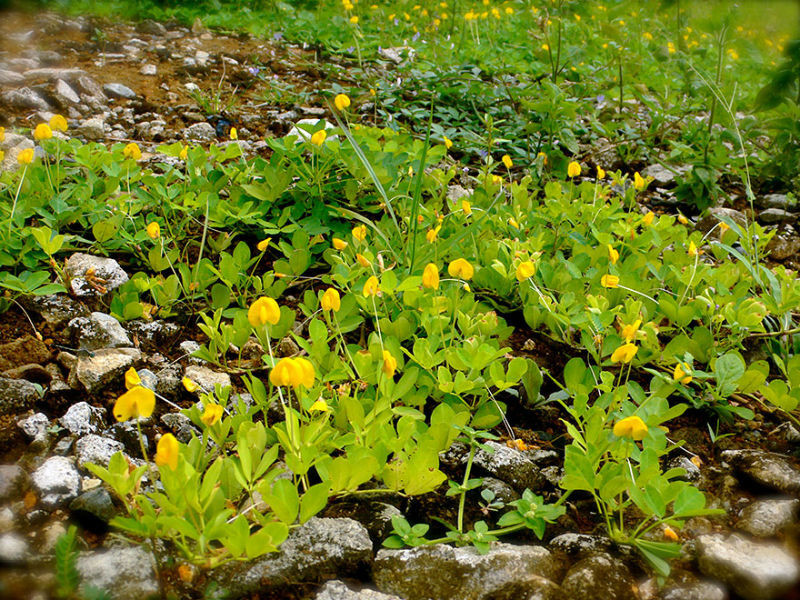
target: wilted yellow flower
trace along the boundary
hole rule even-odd
[[[629,342],[618,347],[612,354],[611,357],[611,363],[630,363],[638,351],[638,346]]]
[[[447,150],[448,150],[453,147],[453,143],[448,137],[444,136],[443,138],[444,144]]]
[[[723,222],[719,222],[719,228],[720,236],[723,236],[730,228],[730,226]]]
[[[340,251],[344,249],[348,246],[347,242],[339,238],[334,237],[332,240],[332,243],[335,249]]]
[[[383,350],[383,360],[382,371],[389,377],[393,377],[396,371],[397,365],[397,361],[391,353],[387,350]]]
[[[640,175],[638,171],[634,173],[634,188],[638,191],[642,191],[646,187],[647,183],[645,179]]]
[[[679,213],[677,217],[677,219],[681,224],[686,225],[689,223],[689,220],[683,215]]]
[[[679,536],[672,528],[667,526],[664,530],[663,533],[665,539],[671,542],[675,542],[679,541]]]
[[[224,410],[221,405],[213,403],[207,403],[204,408],[204,411],[200,418],[204,424],[210,427],[220,420],[223,414]]]
[[[642,223],[646,226],[650,226],[652,223],[655,217],[655,213],[651,211],[650,211],[643,216]]]
[[[579,163],[575,161],[573,161],[568,164],[568,170],[567,172],[569,177],[576,177],[581,175],[581,167]]]
[[[606,173],[603,168],[598,165],[596,168],[597,172],[597,179],[604,179],[606,175]]]
[[[270,382],[276,386],[290,386],[296,389],[302,386],[309,388],[313,387],[315,378],[315,371],[313,365],[306,358],[283,358],[275,365],[270,374]]]
[[[349,97],[345,94],[339,94],[334,98],[334,103],[336,107],[340,112],[343,111],[351,105],[351,101]]]
[[[428,263],[424,269],[422,277],[422,286],[429,289],[438,289],[439,285],[439,270],[435,263]]]
[[[462,199],[461,204],[462,211],[464,212],[466,216],[470,216],[472,213],[471,205],[469,201]]]
[[[66,132],[68,128],[68,124],[66,119],[60,114],[56,114],[51,117],[49,124],[52,130],[58,130],[56,131]]]
[[[442,227],[438,224],[435,228],[431,229],[426,232],[426,240],[430,243],[435,242],[438,236],[438,233]]]
[[[323,294],[320,301],[321,307],[323,310],[328,311],[339,312],[341,305],[340,296],[337,290],[333,288],[328,288]]]
[[[365,267],[363,268],[368,268],[370,267],[370,263],[362,254],[358,253],[356,255],[356,260],[360,266]]]
[[[157,222],[153,221],[147,225],[146,230],[147,234],[150,238],[154,240],[160,238],[160,227]]]
[[[132,367],[125,372],[124,379],[125,384],[127,391],[137,386],[143,385],[138,372]]]
[[[642,319],[637,319],[631,324],[627,324],[622,327],[621,331],[621,335],[627,342],[631,342],[634,338],[642,322]]]
[[[177,467],[179,452],[179,443],[173,434],[167,433],[160,438],[157,447],[157,451],[155,457],[155,464],[160,467],[167,466],[174,471]]]
[[[513,165],[513,164],[512,160],[508,154],[504,154],[506,155],[503,155],[501,160],[507,169],[510,169]]]
[[[184,145],[181,150],[179,154],[179,158],[184,161],[187,159],[188,155],[188,146]]]
[[[600,283],[603,287],[608,288],[617,288],[620,280],[618,276],[611,274],[606,274],[601,277]]]
[[[133,418],[146,418],[152,415],[155,405],[155,395],[153,391],[140,385],[130,389],[118,398],[113,408],[113,413],[116,420],[121,422]]]
[[[266,251],[269,246],[271,242],[271,237],[269,237],[262,240],[257,244],[257,248],[259,252],[262,252]]]
[[[199,385],[186,376],[182,377],[182,385],[188,392],[193,393],[199,389]]]
[[[697,247],[694,241],[690,241],[688,250],[687,252],[690,257],[697,257],[700,252]]]
[[[320,146],[322,145],[327,137],[327,133],[324,129],[316,132],[312,135],[310,140],[313,145]]]
[[[537,159],[541,158],[542,159],[542,163],[543,165],[547,165],[548,161],[547,155],[543,152],[540,151],[537,155]]]
[[[27,148],[20,151],[17,156],[17,160],[20,165],[28,165],[32,163],[35,155],[33,148]]]
[[[516,219],[514,217],[510,217],[508,220],[509,225],[519,230],[520,226]]]
[[[470,280],[474,274],[474,268],[468,261],[463,258],[458,258],[451,262],[448,267],[448,272],[451,277],[460,278],[466,280]]]
[[[618,437],[628,437],[636,441],[640,441],[647,435],[648,427],[640,417],[634,415],[620,420],[613,426],[613,433]]]
[[[536,270],[535,264],[531,261],[523,261],[517,266],[516,271],[516,277],[519,281],[523,281],[531,277],[535,274]]]
[[[229,132],[229,136],[231,140],[238,140],[238,132],[236,128],[232,126]]]
[[[612,264],[616,264],[619,258],[619,252],[616,250],[610,245],[611,244],[607,245],[609,260]]]
[[[142,155],[141,151],[139,147],[136,143],[130,143],[125,146],[123,150],[123,154],[124,158],[131,158],[136,161],[140,159]]]
[[[269,324],[276,325],[280,319],[280,308],[274,299],[267,297],[260,297],[253,302],[248,311],[248,320],[253,327],[257,327]]]
[[[673,381],[679,381],[684,385],[686,385],[692,381],[692,374],[693,370],[689,364],[684,362],[676,364],[673,373]]]
[[[33,136],[36,141],[40,141],[46,139],[52,138],[52,131],[49,125],[45,123],[41,123],[35,127]]]
[[[365,283],[363,288],[363,292],[364,297],[374,296],[378,294],[379,288],[379,282],[376,276],[371,276]]]
[[[352,229],[352,235],[357,241],[363,242],[367,235],[367,230],[366,226],[362,224],[362,225],[357,226]]]

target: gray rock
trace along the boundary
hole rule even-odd
[[[0,413],[5,414],[9,414],[18,413],[33,408],[40,396],[39,392],[35,384],[23,379],[11,379],[0,377]]]
[[[100,296],[118,287],[128,281],[128,276],[116,260],[80,253],[75,253],[67,260],[65,269],[70,278],[71,289],[76,296]],[[86,278],[87,272],[92,273],[90,280]],[[89,282],[94,282],[94,286]]]
[[[91,97],[101,99],[105,99],[105,95],[100,85],[93,79],[87,76],[82,76],[77,79],[77,86],[80,92]]]
[[[179,343],[179,348],[183,354],[190,358],[190,362],[194,360],[200,361],[191,356],[196,351],[200,350],[201,346],[198,342],[191,340],[187,340]]]
[[[715,582],[705,581],[696,582],[669,587],[662,592],[660,596],[660,600],[727,600],[728,595],[724,587]]]
[[[157,66],[154,64],[146,64],[141,67],[140,71],[139,71],[141,75],[146,76],[155,76],[157,73]]]
[[[204,390],[209,392],[214,390],[216,384],[226,387],[230,387],[231,383],[230,377],[227,373],[217,372],[203,366],[195,365],[191,365],[186,368],[184,375],[189,379],[197,384]]]
[[[465,199],[469,199],[472,195],[473,191],[465,188],[457,184],[448,185],[447,198],[450,203],[456,205],[455,208],[460,208],[460,200]]]
[[[78,402],[70,407],[64,415],[59,420],[60,425],[72,433],[79,436],[96,433],[103,424],[104,420],[105,409],[91,406],[86,402]]]
[[[23,303],[26,309],[35,311],[46,323],[52,327],[61,327],[71,319],[80,316],[88,316],[89,312],[84,305],[64,294],[55,295],[36,296],[25,299]]]
[[[551,580],[532,574],[527,576],[497,585],[486,590],[478,600],[561,600],[565,598],[562,588]]]
[[[364,589],[354,590],[343,582],[336,580],[332,580],[323,585],[313,600],[403,600],[397,596],[385,594],[374,590]]]
[[[35,91],[30,88],[25,87],[17,90],[10,90],[2,94],[3,101],[14,108],[25,109],[31,109],[45,111],[52,111],[52,106],[46,100]]]
[[[769,600],[777,597],[792,588],[800,577],[800,569],[796,560],[781,547],[775,544],[754,542],[736,534],[726,537],[719,534],[711,534],[698,537],[695,542],[699,568],[704,575],[725,583],[728,587],[747,600]]]
[[[736,527],[757,537],[773,537],[792,524],[797,520],[798,509],[800,509],[800,499],[774,498],[772,499],[759,499],[745,507],[740,516]]]
[[[701,474],[700,470],[690,459],[683,455],[679,455],[668,462],[668,469],[680,468],[687,472],[681,479],[686,481],[693,482],[698,480],[701,478]]]
[[[493,477],[484,477],[481,486],[481,490],[487,490],[493,493],[495,499],[504,503],[507,504],[520,498],[520,494],[512,487],[505,482]]]
[[[800,470],[784,455],[757,450],[728,450],[721,453],[722,459],[734,465],[738,472],[757,485],[778,492],[795,495],[800,494]]]
[[[47,416],[42,413],[36,413],[36,414],[21,420],[17,423],[20,428],[27,437],[32,440],[44,438],[47,436],[47,429],[49,425],[49,420]]]
[[[669,169],[660,164],[653,164],[644,169],[641,174],[641,175],[646,178],[651,176],[656,184],[663,187],[674,183],[675,173]]]
[[[87,463],[95,464],[103,467],[107,467],[111,458],[115,453],[124,449],[123,444],[115,440],[94,434],[89,434],[79,439],[75,445],[75,451],[78,464],[83,469]]]
[[[155,570],[155,560],[152,554],[139,545],[132,547],[115,547],[103,550],[81,553],[78,558],[76,567],[81,577],[82,586],[99,588],[113,595],[114,600],[143,600],[158,596],[159,588]]]
[[[0,535],[0,564],[20,564],[25,562],[29,555],[28,543],[23,537],[16,533],[10,532]]]
[[[66,107],[70,105],[75,105],[80,103],[80,97],[71,86],[62,79],[58,79],[56,82],[54,95],[61,105]]]
[[[121,83],[108,83],[103,86],[103,90],[106,95],[112,98],[125,99],[134,99],[138,96],[132,89]]]
[[[379,48],[378,53],[381,57],[397,64],[402,63],[404,59],[403,54],[405,53],[409,60],[413,60],[415,52],[414,49],[408,46],[398,46],[400,47]]]
[[[86,350],[95,350],[103,348],[113,348],[132,347],[133,345],[128,335],[117,319],[107,314],[99,312],[94,312],[88,317],[78,317],[70,321],[67,326],[69,330],[75,347]]]
[[[184,138],[190,141],[210,143],[216,141],[216,130],[208,123],[205,122],[201,123],[197,123],[190,126],[184,130]]]
[[[70,386],[76,389],[80,383],[89,393],[94,393],[100,390],[108,383],[123,376],[125,371],[137,362],[141,360],[142,354],[140,350],[133,348],[120,348],[118,349],[102,349],[93,352],[91,356],[80,356],[70,373],[69,380]]]
[[[81,125],[77,127],[77,132],[88,140],[91,141],[103,141],[106,135],[105,124],[103,119],[99,117],[94,117],[85,120]]]
[[[784,232],[779,232],[768,243],[766,249],[772,259],[781,261],[793,257],[800,255],[800,237]]]
[[[426,600],[433,598],[440,600],[478,600],[484,598],[488,592],[507,586],[528,581],[532,575],[551,580],[556,574],[557,568],[549,551],[539,546],[516,546],[504,543],[493,543],[490,552],[481,556],[473,547],[453,547],[445,545],[424,546],[398,550],[383,549],[378,552],[373,567],[373,575],[376,585],[381,591],[398,595],[407,600]]]
[[[137,29],[139,32],[160,37],[165,35],[167,31],[163,24],[153,20],[147,19],[137,24]]]
[[[473,463],[477,474],[489,475],[507,483],[520,493],[526,489],[537,490],[548,484],[541,472],[541,468],[524,452],[490,440],[485,445],[493,450],[491,453],[481,449],[476,452]],[[453,454],[457,454],[457,460],[462,465],[466,465],[468,455],[463,445],[454,445],[449,451],[445,453],[444,462],[451,462]]]
[[[771,208],[784,209],[790,208],[790,201],[787,194],[769,194],[756,198],[756,205],[760,208],[767,209]]]
[[[17,465],[0,465],[0,504],[15,500],[21,498],[30,485],[30,480],[26,472],[22,468]]]
[[[31,475],[34,488],[38,493],[42,505],[47,508],[53,508],[70,501],[78,496],[81,486],[81,479],[79,473],[72,460],[65,457],[58,456],[50,458]]]
[[[620,561],[606,554],[596,554],[581,560],[570,568],[561,584],[565,598],[580,598],[584,600],[631,600],[639,597],[636,584],[627,567]]]
[[[27,80],[42,80],[55,81],[60,79],[69,82],[75,81],[81,77],[86,76],[86,72],[78,68],[37,68],[28,70],[24,74]]]
[[[784,209],[776,208],[770,208],[760,212],[758,216],[759,221],[766,224],[785,222],[793,222],[797,219],[797,215]]]
[[[0,69],[0,85],[4,86],[21,85],[25,80],[24,76],[16,72],[4,69]]]
[[[227,565],[216,570],[210,577],[221,583],[231,597],[240,597],[255,593],[265,594],[270,586],[274,589],[303,582],[317,582],[336,577],[345,577],[355,574],[368,566],[372,559],[372,544],[365,528],[354,520],[343,518],[328,519],[315,517],[293,531],[277,552],[269,554],[253,561]]]
[[[581,558],[594,553],[607,552],[614,545],[611,539],[603,536],[572,533],[566,533],[555,537],[549,542],[548,546],[552,552],[559,552],[567,555]]]
[[[107,523],[115,516],[116,512],[112,499],[108,491],[102,487],[97,487],[86,492],[80,495],[71,502],[69,508],[74,513],[84,513],[90,515],[103,523]]]
[[[186,415],[179,413],[168,413],[161,416],[161,420],[172,432],[180,443],[188,443],[191,439],[193,432],[199,436],[200,432],[192,424],[191,420]]]
[[[747,218],[742,212],[732,209],[720,207],[713,207],[709,209],[708,214],[698,221],[695,228],[705,234],[709,232],[714,227],[721,222],[720,217],[725,217],[731,220],[742,228],[747,228]],[[714,234],[718,234],[719,230],[717,227]]]

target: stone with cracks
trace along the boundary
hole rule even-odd
[[[50,458],[31,475],[34,488],[39,496],[41,504],[46,508],[55,508],[77,497],[81,487],[81,479],[73,460],[67,457],[58,456]]]
[[[100,312],[94,312],[88,317],[78,317],[72,320],[68,324],[74,346],[86,350],[94,350],[104,348],[117,348],[132,347],[133,345],[127,333],[123,328],[118,320],[110,315]]]
[[[580,598],[584,600],[634,600],[639,598],[636,583],[625,564],[607,554],[595,554],[579,561],[570,569],[561,584],[565,598]]]
[[[800,508],[800,500],[785,498],[758,499],[743,509],[736,527],[757,537],[773,537],[797,521],[797,515]]]
[[[59,420],[60,425],[75,435],[83,435],[96,433],[103,424],[103,417],[105,410],[101,408],[92,406],[86,402],[78,402],[70,407],[66,412]]]
[[[78,464],[83,469],[88,462],[103,467],[107,467],[111,458],[115,453],[124,449],[123,444],[115,440],[94,434],[89,434],[78,440],[75,445],[75,451]]]
[[[81,584],[84,588],[93,587],[101,589],[113,595],[114,600],[145,600],[159,596],[159,588],[155,570],[155,561],[152,553],[139,546],[132,547],[114,547],[102,550],[82,553],[78,558],[76,566],[81,578]]]
[[[757,486],[786,494],[800,495],[800,470],[790,461],[789,457],[780,454],[757,450],[729,450],[722,452],[721,456],[723,460],[732,464],[741,475]]]
[[[123,377],[125,371],[141,359],[142,355],[141,351],[135,348],[121,348],[119,349],[103,349],[95,351],[91,355],[79,356],[75,365],[70,372],[69,379],[70,386],[77,389],[80,384],[91,394],[100,391],[105,385],[114,380]]]
[[[34,407],[39,397],[39,392],[36,386],[32,383],[23,379],[12,379],[0,377],[0,413],[5,414],[19,413]]]
[[[397,596],[385,594],[371,589],[354,589],[350,587],[343,582],[338,580],[332,580],[323,585],[313,600],[403,600]]]
[[[118,287],[128,281],[128,276],[116,260],[82,253],[75,253],[69,257],[66,263],[66,271],[70,278],[71,289],[76,296],[101,296]]]

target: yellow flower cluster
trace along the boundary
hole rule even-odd
[[[296,358],[282,358],[275,366],[270,373],[269,379],[272,384],[276,386],[291,387],[297,390],[302,386],[306,388],[313,387],[315,379],[315,369],[310,361],[301,357]]]

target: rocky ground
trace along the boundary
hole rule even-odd
[[[208,389],[218,382],[245,392],[239,381],[190,356],[200,339],[194,328],[165,321],[120,323],[104,311],[95,291],[82,288],[82,276],[90,269],[108,282],[108,293],[129,277],[115,260],[77,254],[67,261],[74,294],[37,298],[0,316],[0,565],[0,598],[46,598],[52,593],[54,544],[72,522],[81,525],[82,550],[77,565],[84,584],[108,590],[113,598],[138,600],[150,596],[196,597],[265,598],[314,598],[318,600],[425,600],[641,599],[688,600],[800,598],[800,431],[770,414],[759,414],[753,423],[738,422],[726,432],[733,434],[713,443],[701,417],[687,415],[673,437],[687,440],[685,451],[670,458],[729,515],[720,519],[694,518],[681,533],[686,546],[670,580],[662,587],[637,556],[595,532],[597,525],[589,502],[578,498],[541,543],[525,536],[495,544],[486,556],[470,548],[439,546],[397,550],[382,549],[393,514],[403,513],[412,521],[424,521],[453,508],[444,497],[399,500],[393,497],[333,503],[323,514],[295,530],[279,552],[252,562],[231,564],[211,572],[181,570],[173,559],[109,534],[108,521],[121,510],[116,501],[84,467],[87,462],[103,464],[120,449],[133,458],[140,454],[134,427],[113,422],[109,408],[121,391],[124,370],[136,366],[144,383],[184,408],[197,399],[179,385],[184,375]],[[284,135],[298,119],[326,115],[320,104],[282,106],[270,86],[291,80],[300,90],[312,90],[319,78],[347,78],[341,65],[317,63],[313,50],[150,22],[132,26],[58,17],[9,14],[0,19],[0,126],[32,127],[59,111],[70,119],[73,136],[105,143],[134,140],[146,148],[180,139],[205,144],[228,138],[219,116],[235,124],[248,152],[265,151],[264,135]],[[511,420],[531,448],[525,451],[494,442],[495,454],[478,453],[474,467],[497,496],[510,502],[527,487],[555,498],[561,470],[558,417],[547,407],[530,412],[517,407]],[[774,195],[761,198],[758,220],[781,231],[771,245],[772,259],[797,267],[800,242],[792,226],[798,215],[786,196]],[[193,431],[187,418],[162,406],[143,426],[150,449],[160,434],[169,431],[185,441]],[[205,112],[188,93],[197,88],[209,99],[223,80],[223,104],[236,88],[236,110]],[[465,452],[457,446],[441,457],[444,469],[453,475],[463,471]],[[669,198],[674,176],[653,166],[659,198]],[[29,139],[7,133],[6,158],[10,166]]]

